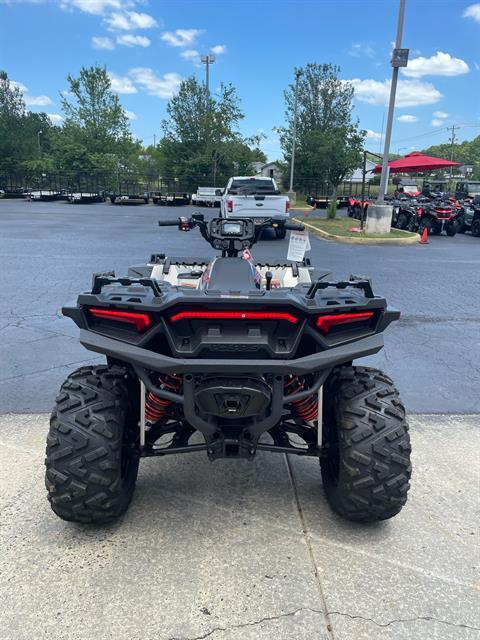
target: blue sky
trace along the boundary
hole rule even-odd
[[[274,127],[283,124],[283,89],[292,81],[293,69],[309,62],[330,62],[340,65],[342,78],[355,81],[355,111],[363,128],[369,131],[366,148],[378,152],[391,75],[390,52],[395,35],[398,6],[397,0],[295,0],[244,0],[240,3],[223,0],[0,0],[0,67],[22,86],[29,109],[48,112],[57,123],[61,115],[59,92],[66,89],[66,74],[77,74],[82,65],[105,64],[112,75],[113,86],[130,115],[132,131],[148,145],[160,136],[167,99],[174,93],[181,79],[193,74],[203,79],[204,71],[197,54],[216,52],[216,62],[211,68],[212,91],[222,82],[234,82],[246,115],[240,129],[248,135],[264,131],[266,138],[262,145],[270,160],[281,156]],[[458,0],[407,0],[403,46],[410,48],[410,66],[400,75],[391,151],[402,153],[447,141],[452,124],[458,125],[458,140],[470,139],[480,133],[479,85],[480,81],[480,4]]]

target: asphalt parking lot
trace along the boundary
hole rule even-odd
[[[115,269],[118,274],[125,273],[129,265],[143,263],[153,251],[172,255],[213,255],[213,251],[195,230],[187,235],[170,228],[159,229],[155,222],[161,217],[188,215],[193,207],[171,208],[150,206],[116,207],[109,204],[76,206],[63,203],[35,203],[3,200],[0,204],[0,362],[0,411],[49,411],[62,380],[71,370],[94,359],[78,342],[78,331],[71,321],[61,317],[61,305],[75,300],[78,293],[89,288],[93,272]],[[386,296],[390,304],[402,311],[402,318],[385,333],[386,348],[367,361],[386,370],[395,380],[410,412],[471,413],[480,412],[480,295],[480,240],[467,235],[432,237],[426,246],[360,246],[331,243],[312,238],[311,260],[319,268],[332,270],[334,277],[344,278],[353,273],[371,276],[375,292]],[[279,241],[272,238],[255,245],[254,256],[285,259],[289,240]],[[211,209],[202,209],[208,215],[213,215]]]
[[[119,275],[154,252],[176,255],[210,255],[214,253],[197,233],[184,234],[156,227],[156,219],[187,214],[194,209],[145,206],[134,208],[0,201],[0,479],[0,640],[107,640],[422,640],[475,640],[480,632],[478,524],[479,520],[480,304],[479,289],[480,241],[469,236],[433,237],[427,246],[369,246],[339,245],[312,238],[311,262],[341,278],[353,273],[372,276],[374,289],[402,311],[402,319],[386,332],[386,350],[367,361],[386,370],[397,382],[408,410],[413,449],[412,487],[406,507],[396,519],[372,525],[356,525],[339,519],[328,508],[322,489],[317,460],[261,452],[253,461],[219,460],[212,465],[202,453],[143,460],[132,505],[122,520],[108,527],[78,526],[55,518],[46,500],[43,459],[49,412],[60,384],[69,371],[95,359],[78,344],[78,329],[60,314],[60,308],[90,286],[92,272],[115,269]],[[288,242],[266,238],[253,251],[258,258],[286,257]]]

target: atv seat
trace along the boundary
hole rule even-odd
[[[250,262],[242,258],[229,258],[227,259],[216,259],[212,266],[208,285],[210,289],[229,290],[241,290],[250,291],[257,288],[254,275],[254,271]]]

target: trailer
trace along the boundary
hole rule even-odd
[[[105,202],[106,198],[104,192],[81,192],[73,192],[69,194],[68,199],[71,204],[87,204],[100,203]]]
[[[215,187],[198,187],[196,193],[192,195],[192,204],[199,206],[220,207],[223,191]]]
[[[117,192],[111,193],[109,197],[112,204],[119,205],[137,205],[148,204],[150,195],[148,188],[145,184],[134,182],[124,182],[126,183],[119,184]]]
[[[165,193],[159,192],[153,192],[152,195],[152,202],[157,205],[166,206],[181,206],[190,204],[190,197],[188,193],[174,192],[169,192]]]

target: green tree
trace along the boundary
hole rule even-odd
[[[255,159],[265,156],[257,149],[259,137],[246,138],[241,135],[237,128],[244,115],[240,107],[235,88],[231,85],[221,85],[218,95],[209,94],[204,86],[193,76],[182,82],[178,93],[169,102],[167,106],[168,119],[163,122],[164,136],[158,145],[162,158],[162,177],[204,176],[206,180],[211,179],[214,184],[224,181],[233,173],[235,165],[247,171]]]
[[[327,183],[336,191],[338,184],[361,163],[360,153],[366,133],[359,128],[358,120],[353,122],[352,114],[353,86],[339,79],[340,67],[329,64],[308,63],[304,68],[299,69],[297,127],[295,162],[295,188],[301,189],[310,182]],[[286,125],[278,130],[286,165],[290,167],[293,135],[293,121],[295,97],[295,85],[291,84],[285,92],[285,109]],[[335,207],[331,213],[335,216]]]
[[[70,96],[62,95],[61,103],[65,118],[64,131],[74,138],[80,140],[90,153],[101,152],[109,153],[118,151],[119,144],[131,141],[128,119],[120,103],[118,96],[111,89],[111,82],[105,67],[94,66],[89,68],[82,67],[78,79],[70,74],[67,78]]]
[[[25,162],[34,160],[39,162],[41,154],[39,150],[38,139],[38,133],[42,131],[42,150],[48,151],[51,125],[47,115],[43,113],[34,113],[27,111],[21,90],[16,84],[10,81],[5,71],[0,71],[0,171],[20,171]]]
[[[480,180],[480,136],[478,136],[470,141],[465,141],[453,145],[446,143],[429,147],[423,151],[426,155],[454,160],[454,161],[473,166],[473,172],[470,178]]]

